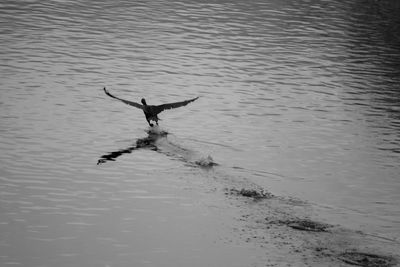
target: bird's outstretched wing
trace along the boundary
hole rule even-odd
[[[176,108],[180,107],[185,106],[191,102],[192,102],[198,99],[200,97],[197,97],[192,99],[179,102],[169,103],[156,106],[154,106],[154,108],[157,114],[165,110],[170,109]]]
[[[116,99],[121,101],[125,103],[126,104],[133,106],[140,109],[143,109],[143,106],[140,104],[135,102],[122,99],[115,96],[111,94],[107,91],[105,87],[104,88],[104,92],[109,96]]]

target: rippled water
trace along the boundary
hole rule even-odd
[[[164,203],[166,210],[186,215],[187,223],[195,227],[191,214],[207,211],[192,201],[191,194],[203,194],[195,188],[207,186],[203,172],[196,167],[196,162],[216,162],[220,171],[237,179],[244,177],[277,194],[295,196],[316,204],[336,221],[387,235],[398,235],[400,230],[400,36],[399,5],[391,1],[357,0],[353,1],[99,1],[1,1],[0,9],[0,261],[3,265],[20,263],[32,266],[69,266],[112,262],[121,267],[134,258],[144,260],[136,263],[147,267],[146,259],[163,259],[163,248],[152,248],[128,240],[153,236],[149,243],[163,243],[174,235],[159,238],[153,231],[163,224],[164,213],[150,226],[139,220],[154,211],[142,209],[141,202]],[[130,151],[100,165],[95,165],[102,155],[134,148],[137,139],[146,137],[147,125],[141,112],[107,97],[101,89],[106,86],[119,97],[137,101],[144,96],[151,105],[201,96],[199,100],[184,108],[161,113],[161,126],[169,132],[168,141],[159,144],[159,153],[146,149]],[[133,220],[143,227],[143,233],[132,232],[130,225]],[[159,176],[171,182],[167,188],[158,183]],[[102,244],[87,248],[82,239],[88,244]],[[90,255],[102,255],[92,262]],[[204,193],[206,198],[216,198],[210,193]],[[132,248],[142,256],[132,255]],[[179,208],[169,203],[181,203]],[[190,189],[182,191],[182,184]]]

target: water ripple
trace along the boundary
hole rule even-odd
[[[72,247],[90,236],[80,236],[85,231],[98,235],[112,229],[114,236],[101,238],[102,243],[110,245],[109,254],[125,253],[124,235],[110,226],[115,223],[123,226],[129,238],[135,239],[140,216],[157,216],[154,210],[141,207],[159,207],[185,199],[174,194],[181,189],[181,169],[194,167],[175,160],[180,155],[189,163],[218,163],[222,166],[239,166],[244,176],[284,192],[330,205],[349,206],[349,216],[356,211],[384,218],[397,213],[399,205],[400,89],[400,26],[397,7],[389,1],[261,1],[223,2],[173,1],[77,1],[33,1],[1,1],[0,6],[0,156],[0,231],[16,238],[1,243],[7,250],[0,252],[0,264],[51,265],[60,266],[59,262],[37,262],[42,254],[80,259],[81,251],[58,249],[67,243]],[[160,144],[160,151],[173,156],[169,157],[144,150],[127,153],[105,166],[95,166],[100,154],[128,147],[141,136],[146,125],[142,113],[106,98],[100,89],[107,85],[122,97],[138,101],[143,97],[155,104],[198,95],[203,96],[188,108],[161,114],[162,124],[176,135],[176,142]],[[10,252],[38,241],[46,244],[38,255],[9,258]],[[389,228],[386,221],[371,221],[379,231],[399,231],[398,220],[393,219]],[[189,144],[189,152],[180,147],[182,140]],[[271,186],[271,173],[280,180]],[[133,227],[122,223],[130,217]],[[48,247],[50,255],[43,252]]]

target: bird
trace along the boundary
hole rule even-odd
[[[170,103],[159,105],[148,105],[145,99],[143,97],[141,100],[141,104],[135,102],[122,99],[113,95],[107,91],[106,87],[104,87],[104,93],[113,98],[121,101],[124,103],[137,108],[143,110],[145,116],[148,123],[151,128],[155,125],[150,121],[154,121],[158,126],[158,121],[160,120],[157,115],[163,111],[165,110],[172,109],[184,106],[198,99],[199,97],[179,102]]]

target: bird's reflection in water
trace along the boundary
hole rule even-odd
[[[157,145],[156,147],[156,142],[158,139],[166,137],[168,133],[164,131],[159,131],[158,128],[155,132],[154,129],[150,129],[147,131],[148,135],[147,137],[137,139],[135,145],[133,145],[125,149],[118,150],[101,156],[97,163],[97,165],[104,163],[108,161],[114,161],[120,156],[124,154],[131,153],[135,150],[144,148],[149,149],[156,151],[158,150]]]

